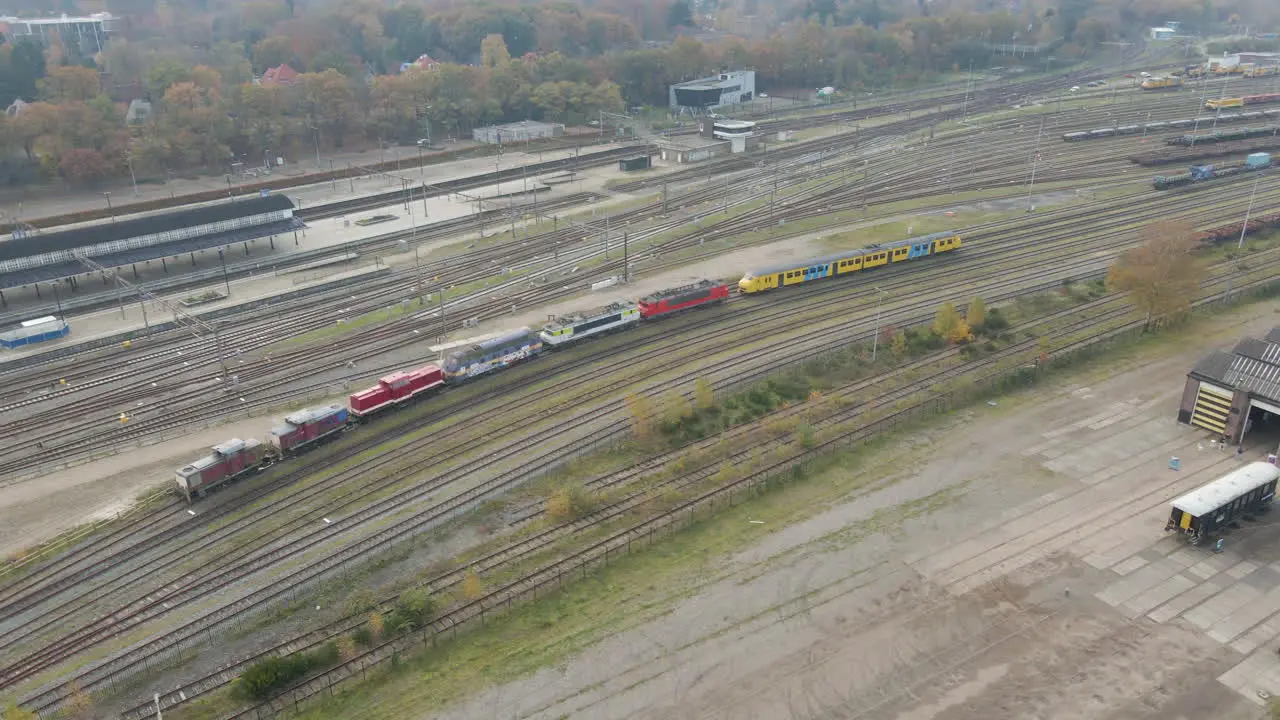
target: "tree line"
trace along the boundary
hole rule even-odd
[[[958,0],[920,5],[902,0],[802,0],[774,5],[751,0],[722,0],[694,5],[684,0],[635,3],[618,0],[456,3],[445,0],[393,4],[371,0],[301,6],[292,0],[211,3],[201,0],[123,0],[112,5],[127,21],[99,53],[68,37],[46,45],[23,38],[0,44],[0,104],[28,101],[19,114],[0,120],[0,178],[10,184],[55,178],[80,186],[133,174],[145,180],[195,172],[226,172],[237,163],[251,168],[278,156],[295,159],[320,149],[414,142],[427,132],[464,138],[479,125],[529,119],[577,124],[633,106],[665,106],[668,85],[728,69],[752,68],[762,90],[815,88],[830,85],[855,93],[902,87],[970,68],[1017,62],[1011,58],[994,59],[992,47],[1001,43],[1042,44],[1062,60],[1091,54],[1138,21],[1180,8],[1174,0],[1070,0],[1054,6],[980,12]],[[704,41],[691,37],[692,30],[749,25],[763,17],[773,24],[766,31],[742,36],[726,31]],[[260,85],[254,78],[284,63],[301,73],[293,86]],[[132,98],[148,100],[154,112],[136,125],[125,123],[125,109]],[[400,65],[426,53],[439,64],[400,73]],[[1240,20],[1227,3],[1207,14]]]

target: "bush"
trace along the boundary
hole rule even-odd
[[[1009,323],[1006,317],[1000,312],[999,308],[992,308],[987,311],[985,320],[980,330],[981,335],[995,336],[1009,327]]]
[[[359,646],[367,648],[372,646],[374,638],[371,630],[366,626],[361,626],[352,632],[351,638]]]
[[[270,657],[252,664],[241,674],[238,689],[249,698],[255,700],[264,700],[315,670],[332,665],[338,661],[340,654],[337,642],[330,642],[313,651],[300,653],[282,657]]]

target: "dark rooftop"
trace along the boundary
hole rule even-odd
[[[16,259],[46,252],[71,250],[81,247],[228,220],[292,208],[293,202],[283,194],[270,194],[190,208],[162,214],[97,224],[92,226],[61,231],[41,233],[0,242],[0,260]]]
[[[1260,399],[1280,403],[1280,328],[1274,328],[1265,339],[1245,338],[1239,341],[1231,352],[1216,351],[1201,360],[1190,372],[1193,376],[1222,385],[1233,390],[1243,390]]]
[[[306,226],[296,217],[290,219],[171,243],[148,246],[102,256],[94,256],[94,261],[106,268],[119,267],[134,263],[174,256],[207,249],[213,249],[270,236],[285,234]],[[84,274],[91,271],[78,262],[72,261],[5,273],[0,273],[0,290]]]

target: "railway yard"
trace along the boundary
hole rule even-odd
[[[388,188],[299,211],[311,227],[305,250],[271,256],[273,264],[312,263],[309,285],[233,263],[225,276],[139,280],[170,302],[215,285],[232,295],[204,320],[146,329],[111,291],[67,300],[72,328],[94,328],[93,347],[71,352],[78,335],[0,361],[0,694],[43,717],[341,717],[1193,717],[1212,707],[1224,717],[1258,717],[1275,654],[1261,617],[1241,627],[1212,593],[1274,597],[1265,527],[1222,553],[1182,547],[1159,533],[1169,498],[1235,466],[1236,458],[1195,450],[1195,434],[1171,421],[1183,371],[1211,345],[1273,322],[1270,299],[1194,320],[1200,339],[1156,357],[1150,342],[1104,374],[1088,367],[1027,390],[1045,368],[1136,337],[1144,318],[1099,280],[1149,223],[1176,218],[1208,231],[1280,208],[1280,182],[1264,171],[1156,192],[1149,163],[1184,127],[1066,142],[1063,136],[1101,128],[1206,117],[1200,88],[1151,94],[1113,85],[1075,95],[1066,89],[1137,67],[1020,80],[992,79],[878,105],[762,119],[759,131],[820,129],[815,138],[632,176],[616,171],[617,159],[650,150],[650,141],[505,159],[499,176],[434,180],[415,169],[362,180]],[[229,438],[263,439],[298,409],[339,404],[388,373],[440,362],[473,342],[605,304],[641,299],[634,324],[462,383],[462,372],[397,410],[374,413],[304,453],[292,454],[190,502],[174,490],[173,472]],[[465,658],[531,603],[590,603],[587,591],[632,614],[606,629],[607,610],[566,611],[555,669],[445,680],[451,651]],[[765,293],[737,292],[744,272],[932,234],[963,238],[959,249]],[[1261,234],[1242,255],[1206,247],[1195,308],[1273,292],[1280,249]],[[739,525],[727,562],[657,589],[650,605],[626,594],[627,578],[665,546],[703,543],[710,518]],[[1010,325],[991,341],[905,353],[880,330],[928,327],[944,302],[962,307],[978,296]],[[384,697],[358,683],[433,646],[426,707],[393,671]],[[265,692],[249,692],[241,674],[273,657],[324,658]],[[656,311],[664,290],[709,277],[728,297],[687,312]],[[352,230],[347,220],[431,204],[430,220]],[[511,197],[512,188],[564,173],[575,180]],[[238,309],[233,302],[280,288],[293,296]],[[159,301],[146,300],[153,321],[175,319]],[[1171,475],[1162,462],[1183,453],[1187,467]],[[1178,585],[1171,568],[1204,571]],[[1202,592],[1194,606],[1165,602]]]

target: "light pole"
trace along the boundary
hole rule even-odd
[[[876,358],[878,347],[878,338],[880,330],[881,308],[883,299],[887,292],[877,287],[872,287],[878,294],[877,306],[875,324],[875,329],[873,337],[873,348],[871,360],[874,364]]]
[[[51,284],[52,284],[55,296],[55,301],[57,305],[57,310],[59,320],[64,320],[63,312],[60,300],[59,285],[61,280],[54,279]]]
[[[136,177],[132,163],[132,154],[126,155],[128,167],[130,171],[134,197],[139,197],[139,192]]]
[[[1239,241],[1237,247],[1238,250],[1243,248],[1243,244],[1247,230],[1247,224],[1249,221],[1258,185],[1262,175],[1259,174],[1255,179],[1251,193],[1249,202]]]
[[[221,263],[226,291],[228,299],[230,296],[229,278],[226,266],[224,251],[220,249],[218,250]]]
[[[115,218],[114,211],[112,205],[110,196],[110,192],[103,192],[103,196],[105,197],[108,209],[111,216],[112,222],[115,222]]]

